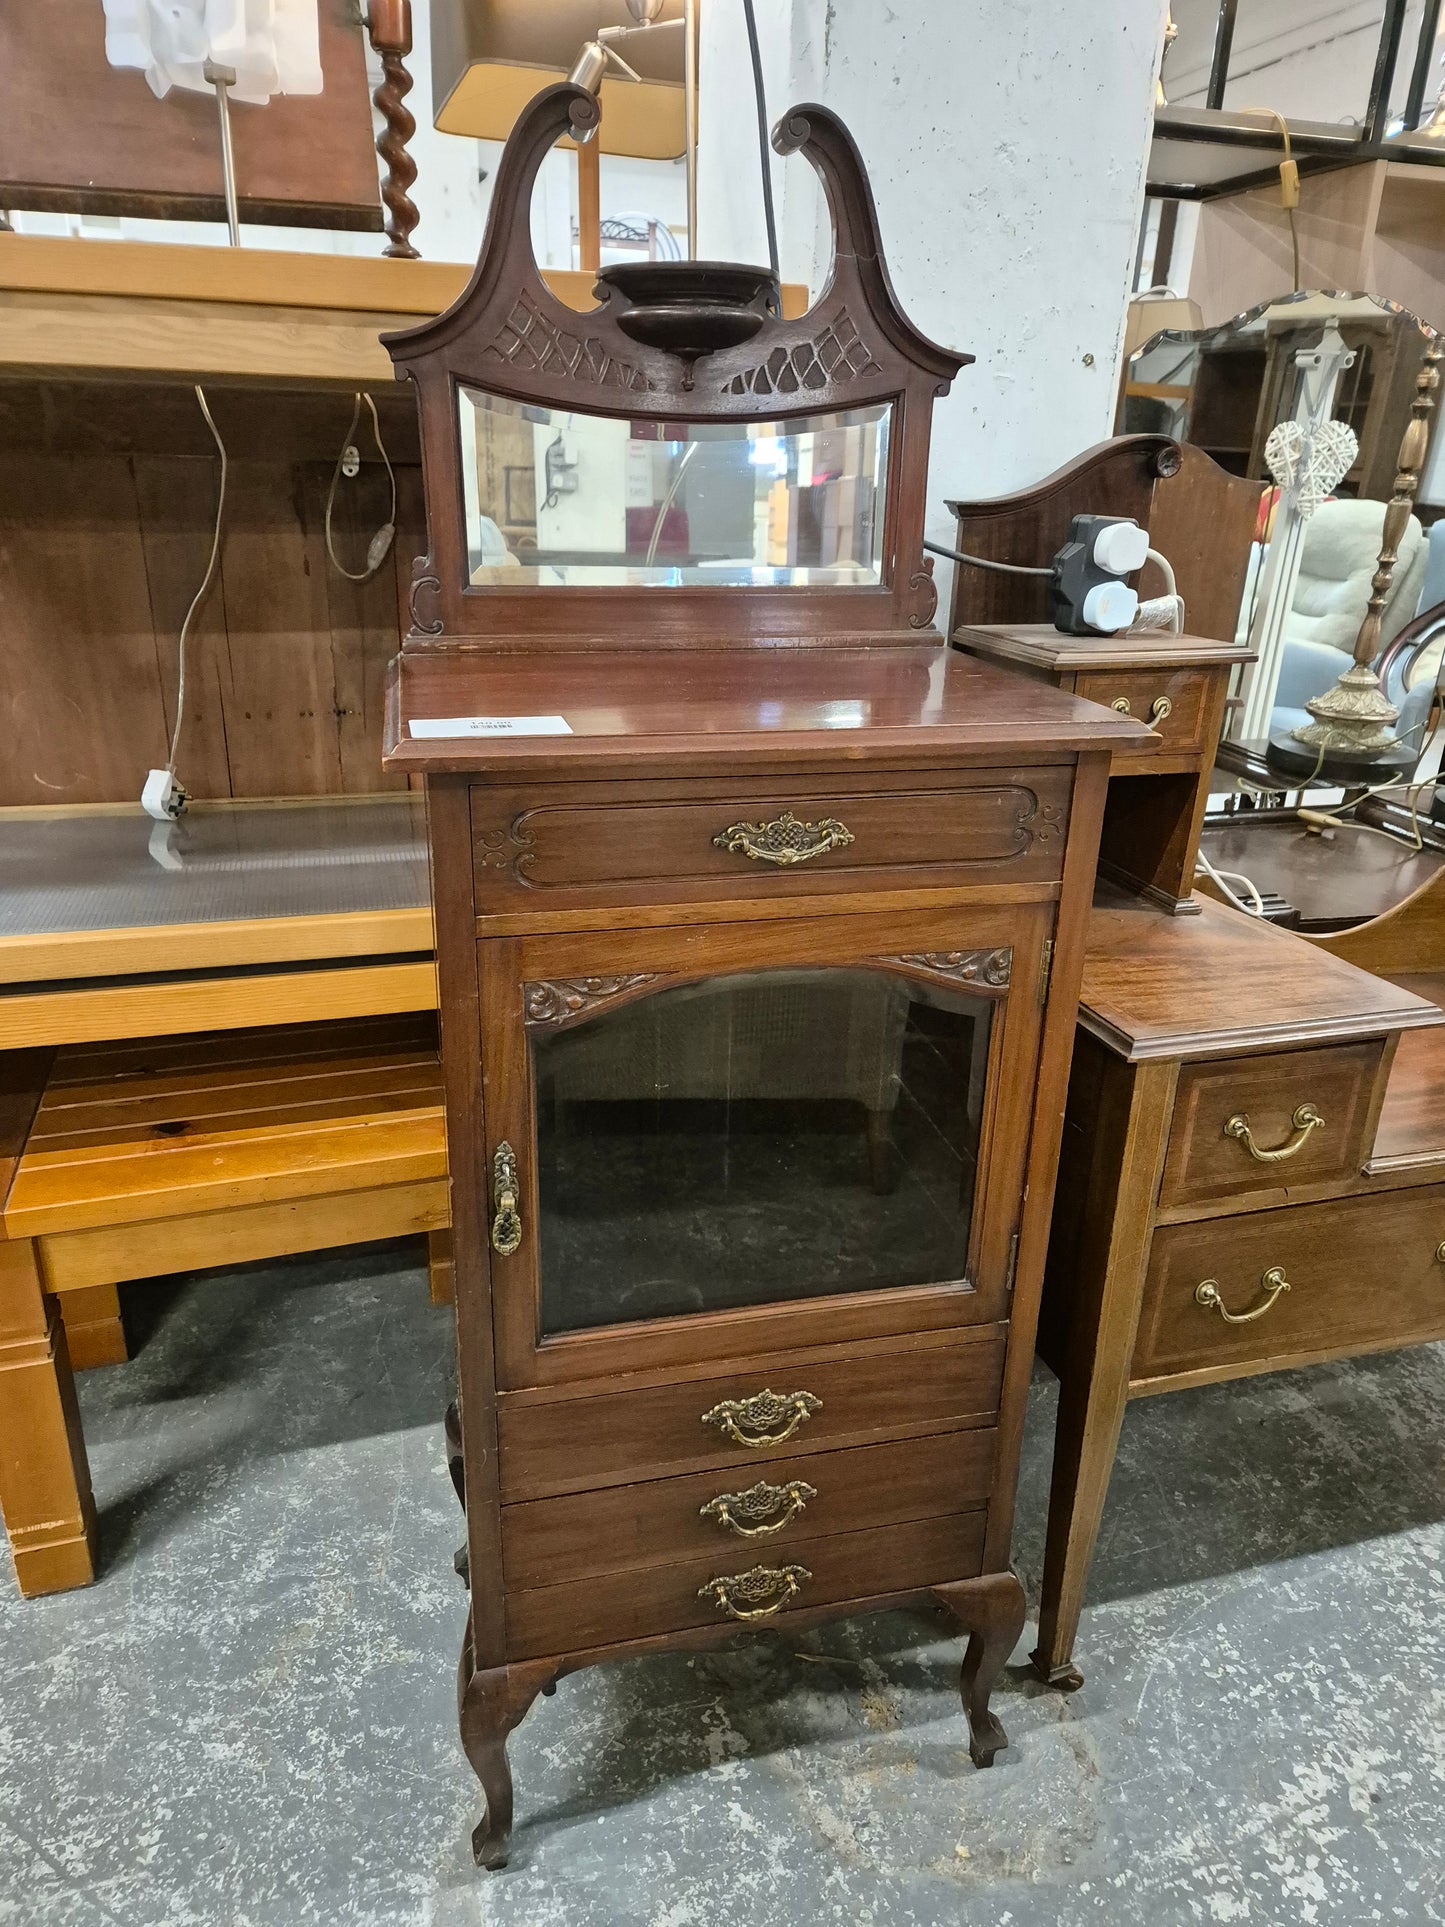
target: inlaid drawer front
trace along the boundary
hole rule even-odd
[[[1384,1046],[1380,1039],[1344,1045],[1187,1065],[1180,1072],[1160,1197],[1161,1207],[1179,1206],[1351,1177],[1361,1169],[1366,1155],[1364,1136]]]
[[[1159,1228],[1154,1237],[1132,1373],[1136,1381],[1227,1365],[1360,1349],[1445,1335],[1445,1186],[1435,1186]]]
[[[977,771],[966,782],[931,788],[900,779],[807,788],[769,777],[746,789],[687,790],[676,784],[620,789],[616,786],[580,805],[575,794],[475,785],[472,791],[473,840],[479,904],[495,912],[552,893],[620,901],[660,886],[696,894],[809,893],[869,883],[903,885],[964,880],[1053,881],[1061,875],[1071,778],[1068,769]]]
[[[809,1541],[791,1550],[733,1541],[669,1564],[621,1571],[506,1594],[507,1653],[512,1660],[581,1651],[711,1624],[769,1624],[786,1618],[790,1611],[923,1589],[978,1574],[982,1561],[985,1513],[978,1511],[831,1535]]]
[[[714,1552],[721,1561],[794,1557],[790,1548],[835,1533],[868,1529],[987,1505],[996,1451],[996,1431],[990,1427],[795,1457],[510,1505],[503,1511],[503,1564],[508,1589],[532,1588]]]
[[[760,1479],[765,1462],[840,1445],[895,1439],[912,1433],[980,1423],[994,1417],[999,1403],[1006,1328],[993,1325],[944,1344],[905,1348],[876,1345],[845,1359],[776,1363],[762,1370],[681,1381],[588,1397],[539,1400],[523,1392],[499,1397],[500,1476],[503,1501],[516,1501],[720,1467],[736,1473],[716,1489],[737,1491]]]
[[[1150,669],[1127,668],[1078,675],[1074,691],[1080,697],[1126,713],[1150,725],[1168,750],[1193,751],[1203,749],[1203,731],[1214,672],[1196,668]],[[1116,752],[1116,756],[1135,754],[1144,763],[1161,753],[1157,747],[1146,745],[1136,752]]]

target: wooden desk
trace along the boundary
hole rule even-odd
[[[1082,1682],[1072,1656],[1082,1600],[1127,1400],[1227,1378],[1439,1338],[1445,1331],[1445,1017],[1438,1004],[1279,928],[1205,900],[1199,918],[1174,918],[1110,891],[1095,900],[1040,1326],[1040,1351],[1062,1382],[1036,1665],[1045,1680],[1070,1688]]]
[[[0,1049],[426,1010],[436,1004],[423,814],[419,798],[404,792],[386,797],[317,803],[198,806],[174,824],[155,824],[135,807],[5,812],[0,826]]]

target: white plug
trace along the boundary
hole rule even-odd
[[[1142,568],[1147,558],[1149,546],[1148,533],[1130,519],[1113,522],[1097,531],[1093,548],[1093,562],[1100,568],[1115,576],[1126,576]]]
[[[188,793],[169,770],[153,768],[148,773],[140,799],[143,810],[156,821],[163,823],[178,817],[189,799]]]
[[[1139,605],[1137,593],[1122,581],[1111,580],[1095,584],[1086,592],[1082,606],[1083,619],[1092,628],[1100,633],[1111,634],[1128,628],[1137,614]]]

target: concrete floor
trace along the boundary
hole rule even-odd
[[[1079,1646],[1088,1684],[1072,1699],[1041,1688],[1018,1663],[995,1701],[1014,1743],[988,1774],[971,1769],[954,1683],[959,1648],[894,1615],[707,1657],[651,1659],[566,1679],[512,1739],[519,1824],[508,1873],[475,1873],[466,1845],[479,1798],[454,1736],[453,1670],[464,1611],[450,1556],[461,1534],[438,1423],[450,1380],[449,1318],[429,1308],[415,1246],[397,1246],[132,1290],[139,1356],[81,1381],[103,1530],[104,1578],[88,1592],[23,1604],[0,1578],[0,1922],[5,1927],[187,1927],[188,1923],[553,1927],[968,1923],[968,1927],[1445,1921],[1445,1686],[1440,1665],[1445,1582],[1445,1347],[1173,1395],[1130,1411]],[[1026,1445],[1016,1560],[1034,1589],[1039,1569],[1054,1388],[1040,1373]]]

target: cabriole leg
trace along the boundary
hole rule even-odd
[[[961,1670],[960,1691],[970,1730],[970,1753],[976,1767],[990,1767],[997,1752],[1008,1744],[1006,1732],[988,1704],[992,1692],[1023,1631],[1026,1607],[1024,1588],[1011,1570],[933,1589],[936,1596],[970,1634]]]
[[[555,1685],[555,1668],[544,1662],[473,1671],[470,1632],[464,1645],[458,1680],[459,1722],[464,1749],[486,1798],[486,1814],[473,1833],[472,1846],[475,1863],[491,1871],[507,1866],[513,1817],[513,1784],[506,1749],[507,1736],[524,1717],[538,1693]]]

